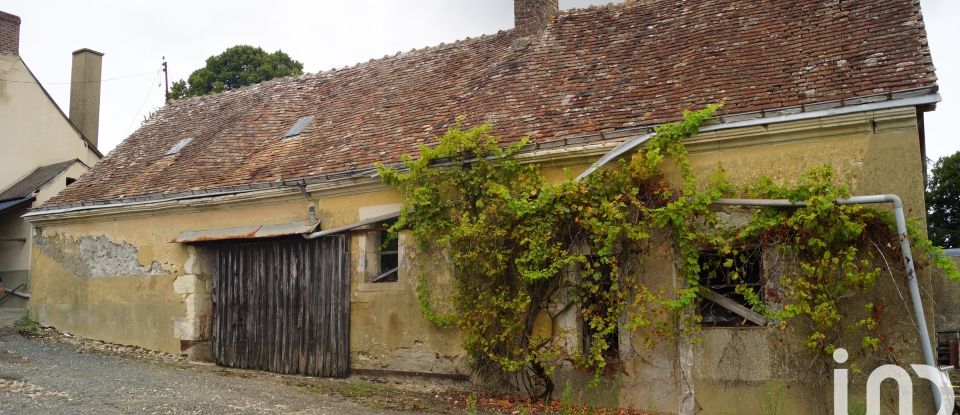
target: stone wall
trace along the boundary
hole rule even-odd
[[[213,288],[213,270],[210,262],[211,256],[203,253],[204,249],[196,246],[187,246],[188,257],[184,265],[185,274],[178,277],[173,283],[173,291],[182,297],[185,307],[184,316],[173,318],[173,336],[180,340],[181,353],[193,360],[204,361],[212,361],[211,348],[211,330],[213,318],[211,295]]]

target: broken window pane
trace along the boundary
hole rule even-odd
[[[367,281],[373,283],[398,282],[399,252],[398,236],[390,235],[388,229],[397,221],[393,219],[376,224],[367,233],[366,253],[365,253]]]
[[[699,259],[701,287],[708,289],[748,309],[752,308],[748,296],[762,301],[763,290],[762,267],[762,250],[758,247],[745,247],[725,254],[717,251],[702,251]],[[755,326],[755,324],[737,312],[716,302],[704,298],[699,302],[698,313],[702,319],[701,325],[711,327],[728,327]]]

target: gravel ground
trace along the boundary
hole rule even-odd
[[[211,365],[188,363],[175,356],[65,336],[48,329],[38,337],[24,337],[13,331],[12,322],[22,314],[21,310],[0,309],[0,414],[260,414],[265,413],[288,414],[410,414],[385,408],[404,408],[418,411],[431,410],[431,405],[417,406],[417,397],[397,396],[415,404],[398,406],[392,400],[392,390],[384,387],[371,388],[358,380],[327,380],[226,369]],[[340,389],[363,393],[362,399],[342,394]]]

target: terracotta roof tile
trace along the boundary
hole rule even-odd
[[[647,4],[618,5],[562,12],[540,33],[524,41],[511,31],[403,53],[338,70],[274,80],[216,95],[176,101],[161,109],[86,175],[49,202],[49,206],[298,178],[370,167],[375,161],[392,162],[443,132],[459,115],[467,115],[467,124],[493,123],[494,133],[512,141],[530,133],[538,141],[651,125],[675,119],[682,110],[726,100],[725,114],[751,112],[936,85],[918,0],[833,1],[661,0]],[[316,117],[298,137],[282,140],[283,133],[303,115]],[[176,156],[163,155],[184,137],[194,139]]]

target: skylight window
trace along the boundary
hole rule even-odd
[[[306,116],[299,119],[296,122],[284,135],[284,139],[293,137],[299,135],[313,120],[315,116],[309,115],[311,116]]]
[[[192,141],[192,138],[186,138],[179,141],[169,150],[163,155],[165,156],[176,155],[187,145]]]

